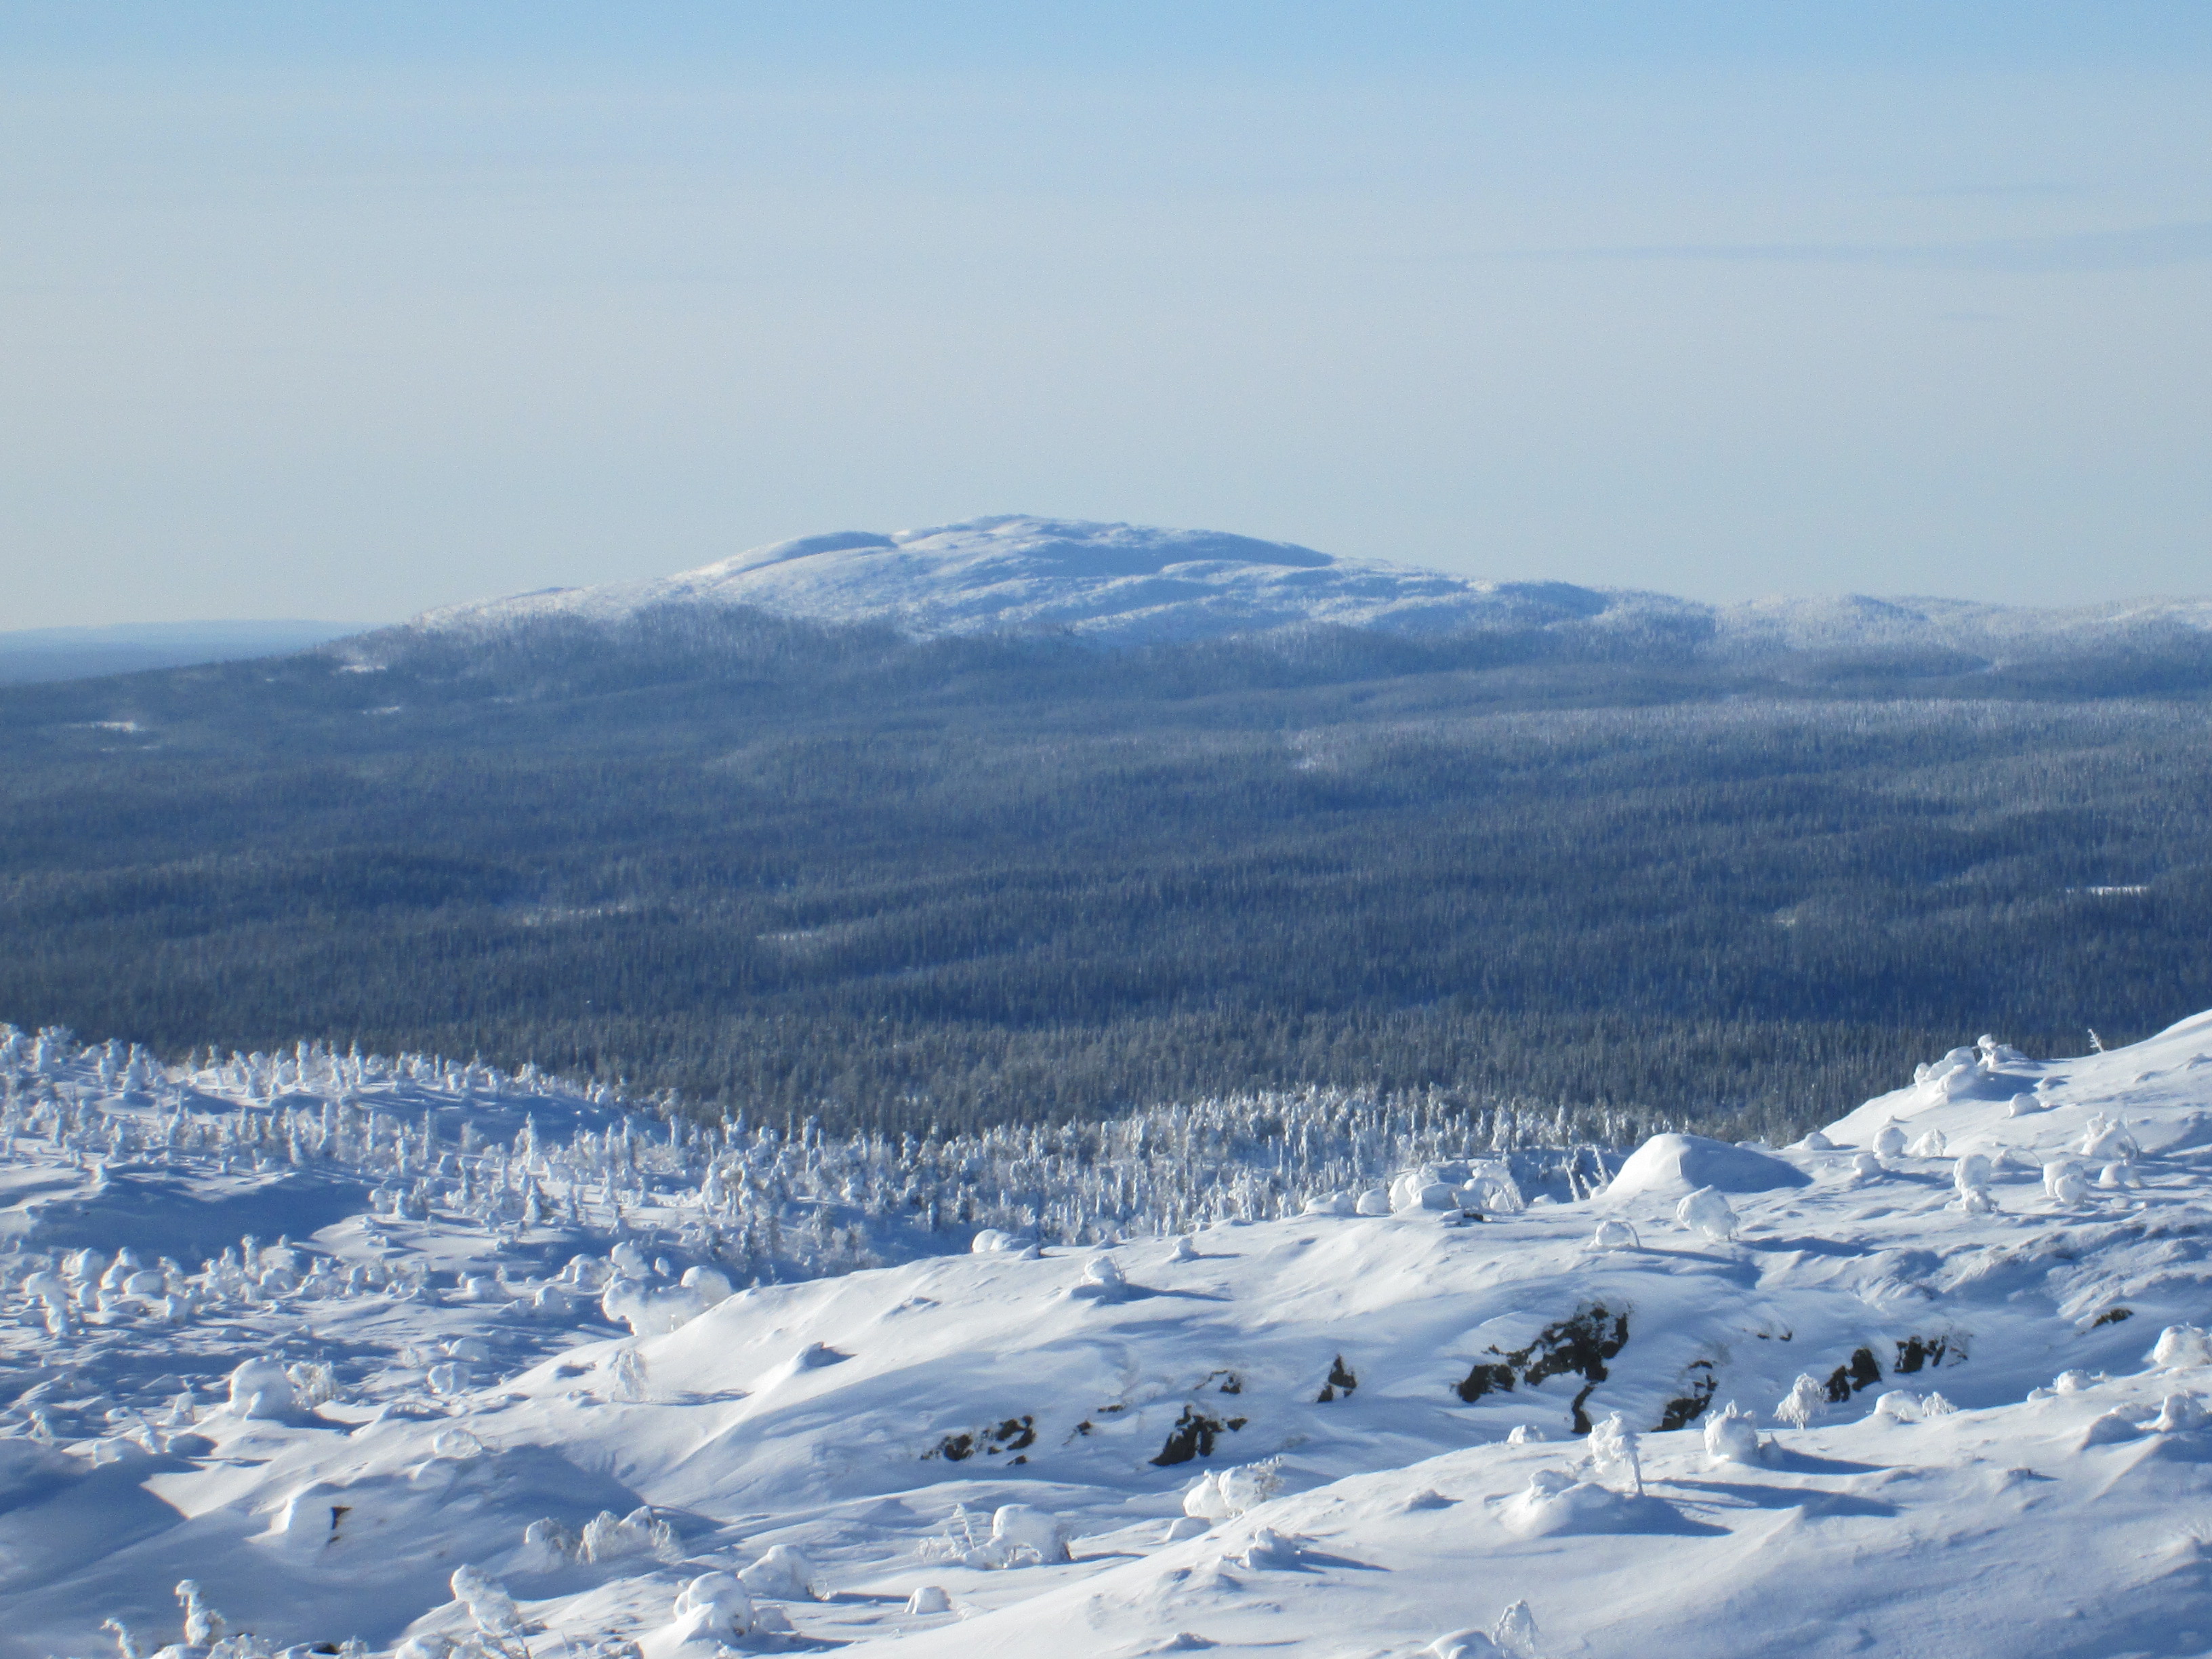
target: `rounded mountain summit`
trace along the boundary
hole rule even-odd
[[[1105,647],[1188,641],[1316,624],[1425,635],[1534,631],[1576,638],[1583,650],[1632,656],[1653,648],[1716,659],[1754,659],[1810,650],[1952,653],[1937,666],[1953,674],[2047,651],[2199,649],[2212,629],[2212,600],[2142,599],[2051,611],[1942,598],[1779,597],[1720,606],[1642,590],[1589,588],[1565,582],[1487,580],[1396,562],[1334,556],[1300,545],[1214,532],[1007,514],[892,533],[842,531],[776,543],[670,577],[538,592],[436,609],[414,619],[416,629],[469,630],[549,616],[610,622],[662,605],[753,607],[778,616],[830,623],[888,623],[915,636],[988,633],[1059,635]]]
[[[1336,556],[1296,544],[1210,532],[1004,514],[933,528],[891,532],[841,532],[772,544],[691,571],[653,580],[540,592],[433,611],[416,619],[419,627],[459,627],[555,614],[607,620],[663,605],[747,605],[795,618],[890,622],[916,635],[1002,631],[1073,635],[1103,645],[1180,641],[1315,623],[1435,634],[1496,626],[1534,626],[1597,617],[1630,602],[1676,605],[1662,596],[1606,592],[1563,583],[1484,581],[1394,562]]]

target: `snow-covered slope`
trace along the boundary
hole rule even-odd
[[[2039,1062],[1985,1041],[1790,1150],[1660,1137],[1627,1161],[1566,1161],[1543,1188],[1480,1147],[1305,1195],[1304,1212],[1069,1249],[985,1231],[969,1252],[724,1295],[710,1273],[744,1189],[773,1200],[778,1169],[743,1134],[644,1139],[611,1108],[542,1081],[320,1058],[156,1076],[117,1054],[12,1045],[0,1219],[10,1231],[6,1363],[24,1384],[0,1421],[0,1645],[11,1654],[93,1653],[111,1614],[149,1644],[178,1638],[177,1582],[197,1584],[196,1649],[214,1650],[207,1608],[257,1643],[615,1652],[708,1659],[720,1649],[1010,1656],[1259,1650],[1282,1655],[2196,1654],[2212,1645],[2212,1014],[2124,1051]],[[226,1236],[244,1218],[258,1236],[200,1272],[149,1258]],[[1139,1178],[1133,1152],[1090,1167],[1098,1201]],[[106,1261],[122,1244],[139,1249],[141,1280]],[[99,1234],[100,1261],[58,1254]]]
[[[1482,582],[1407,565],[1336,557],[1300,546],[1216,532],[1006,515],[890,535],[844,532],[778,543],[666,579],[532,593],[428,612],[417,624],[447,629],[547,614],[611,619],[659,604],[754,605],[781,615],[842,621],[884,621],[921,635],[996,629],[1072,634],[1102,642],[1187,640],[1311,623],[1431,632],[1488,625],[1543,623],[1603,613],[1618,598],[1565,584]]]
[[[2051,611],[1947,599],[1777,599],[1718,607],[1655,593],[1548,582],[1479,580],[1411,563],[1339,557],[1300,546],[1210,532],[1006,515],[890,534],[844,532],[778,543],[665,579],[536,592],[431,611],[415,625],[440,629],[480,628],[534,617],[566,616],[609,620],[661,605],[750,605],[795,618],[886,622],[920,635],[991,630],[1062,633],[1103,644],[1191,640],[1306,624],[1331,624],[1415,633],[1564,628],[1632,635],[1656,629],[1679,643],[1686,631],[1717,657],[1751,657],[1788,651],[1935,648],[1997,658],[2031,645],[2081,647],[2171,633],[2212,632],[2212,601],[2146,600]]]

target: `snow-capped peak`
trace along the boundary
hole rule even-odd
[[[433,610],[415,619],[419,628],[462,630],[549,616],[612,621],[665,605],[751,606],[781,616],[836,623],[884,622],[917,636],[993,632],[1064,635],[1108,646],[1199,640],[1316,623],[1428,635],[1592,627],[1611,638],[1644,631],[1717,659],[1749,659],[1804,652],[1931,650],[1997,661],[2212,634],[2212,600],[2150,599],[2050,610],[1951,599],[1784,595],[1721,606],[1638,590],[1477,579],[1413,563],[1330,555],[1302,545],[1215,532],[1011,514],[890,533],[846,530],[777,542],[665,578],[540,591]]]
[[[1103,643],[1189,640],[1314,623],[1430,632],[1504,623],[1540,623],[1603,613],[1622,597],[1566,584],[1487,582],[1410,565],[1341,557],[1293,544],[1219,532],[1003,514],[942,526],[893,532],[839,532],[778,542],[669,578],[532,593],[430,611],[417,624],[446,629],[550,614],[611,619],[662,605],[751,605],[788,617],[892,623],[918,635],[994,630],[1073,634]]]

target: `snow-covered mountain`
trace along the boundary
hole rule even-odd
[[[607,619],[668,603],[756,606],[785,616],[842,621],[884,621],[922,635],[1000,629],[1073,634],[1103,642],[1186,640],[1314,623],[1434,632],[1484,625],[1539,623],[1598,614],[1617,603],[1611,596],[1565,584],[1483,582],[1407,565],[1340,558],[1292,544],[1212,532],[1008,515],[896,534],[842,532],[774,544],[698,569],[654,580],[548,591],[428,612],[417,625],[450,627],[559,614]]]
[[[1944,599],[1776,599],[1719,607],[1641,591],[1583,587],[1564,582],[1485,581],[1408,563],[1340,557],[1297,545],[1215,532],[1009,515],[888,534],[839,532],[775,544],[665,579],[534,592],[436,610],[416,619],[416,627],[468,629],[544,615],[613,619],[664,605],[750,605],[795,618],[888,622],[919,635],[1000,630],[1065,634],[1103,644],[1184,641],[1315,623],[1429,634],[1571,628],[1627,635],[1662,627],[1671,639],[1700,637],[1708,653],[1726,658],[1807,650],[1936,648],[1998,657],[2029,646],[2099,644],[2154,633],[2212,633],[2212,600],[2145,600],[2051,611]]]
[[[1216,1115],[1174,1148],[1004,1130],[958,1146],[671,1127],[538,1077],[307,1050],[164,1070],[135,1052],[13,1036],[0,1044],[0,1212],[11,1400],[0,1421],[0,1650],[89,1656],[113,1617],[125,1650],[218,1659],[349,1642],[416,1659],[562,1652],[708,1659],[726,1651],[1135,1655],[1222,1649],[1295,1656],[2191,1654],[2212,1644],[2212,1013],[2127,1050],[2036,1061],[1985,1039],[1788,1150],[1659,1136],[1633,1153],[1508,1157],[1329,1102],[1256,1140]],[[781,1232],[834,1255],[873,1238],[890,1265],[793,1283],[729,1284]]]

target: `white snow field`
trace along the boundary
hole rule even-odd
[[[919,636],[996,630],[1063,635],[1103,644],[1175,641],[1318,623],[1425,634],[1578,623],[1629,635],[1656,629],[1671,638],[1702,635],[1708,653],[1747,658],[1788,651],[1889,647],[1940,648],[2002,657],[2024,647],[2080,647],[2155,632],[2212,632],[2212,600],[2146,599],[2052,611],[1942,599],[1773,598],[1722,607],[1638,590],[1593,589],[1564,582],[1477,580],[1410,562],[1342,557],[1291,544],[1218,532],[1012,514],[889,534],[845,531],[776,543],[667,578],[538,592],[446,607],[415,618],[416,627],[472,629],[539,616],[614,620],[659,605],[751,605],[783,616],[838,622],[880,621]]]
[[[1126,1140],[1084,1162],[1054,1131],[953,1143],[836,1143],[743,1127],[678,1131],[535,1075],[300,1050],[164,1071],[134,1049],[2,1033],[0,1634],[5,1654],[244,1659],[289,1649],[423,1658],[828,1651],[1058,1659],[1207,1650],[1285,1656],[2124,1656],[2212,1651],[2212,1013],[2125,1050],[2038,1062],[1985,1040],[1788,1150],[1658,1136],[1627,1160],[1458,1148],[1372,1135],[1364,1168],[1345,1103],[1312,1103],[1277,1141],[1192,1138],[1172,1159]],[[771,1224],[808,1237],[817,1267],[878,1258],[894,1264],[732,1291]]]

